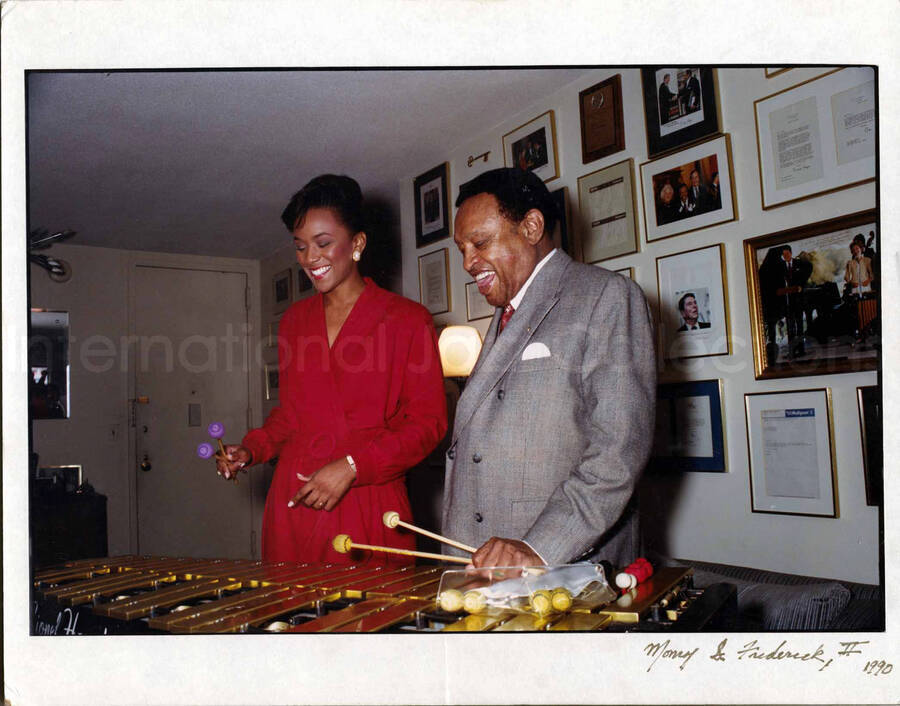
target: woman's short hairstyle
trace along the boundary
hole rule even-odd
[[[331,208],[353,235],[365,230],[362,206],[363,200],[359,184],[353,179],[344,175],[324,174],[314,178],[294,195],[280,217],[290,233],[300,224],[308,211],[313,208]]]
[[[543,181],[532,172],[516,168],[498,168],[484,172],[460,186],[459,193],[455,203],[457,208],[468,199],[482,193],[490,194],[496,197],[501,214],[514,223],[520,223],[528,211],[535,209],[541,212],[544,219],[544,232],[548,237],[552,236],[558,218],[556,205]]]

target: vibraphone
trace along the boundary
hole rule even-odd
[[[721,620],[733,610],[735,588],[725,583],[702,590],[692,588],[692,569],[661,568],[651,578],[609,604],[576,608],[564,614],[539,615],[498,611],[474,615],[448,613],[439,609],[436,599],[444,566],[432,565],[395,567],[366,565],[318,565],[242,560],[124,556],[71,562],[35,573],[33,587],[32,634],[232,633],[302,633],[527,631],[676,630],[729,629]]]

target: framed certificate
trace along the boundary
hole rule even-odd
[[[723,243],[658,258],[656,259],[659,299],[659,333],[664,359],[672,359],[724,355],[730,354],[730,343],[725,265]]]
[[[753,512],[827,517],[836,518],[838,514],[834,475],[836,471],[833,435],[831,390],[826,388],[786,392],[745,394],[745,407],[750,469],[751,508]]]
[[[593,263],[639,251],[634,199],[633,160],[628,159],[578,178],[579,217],[583,262]]]
[[[654,443],[651,453],[650,468],[655,471],[690,471],[723,472],[727,471],[723,420],[724,416],[722,381],[715,379],[675,383],[659,384],[658,389]]]
[[[869,67],[855,67],[836,70],[754,101],[762,208],[769,209],[870,181],[875,178],[876,146],[876,105],[874,68]]]
[[[492,317],[496,309],[486,301],[485,297],[479,291],[475,282],[470,282],[465,285],[467,310],[467,320],[470,321]]]
[[[440,249],[418,257],[420,292],[420,302],[433,314],[447,313],[451,308],[450,301],[448,254],[448,248]]]
[[[504,159],[504,167],[517,167],[532,171],[545,182],[558,178],[559,174],[554,115],[554,111],[549,110],[514,130],[502,136]]]
[[[617,74],[584,90],[579,93],[582,158],[584,164],[625,149],[625,137],[621,82],[621,75]]]

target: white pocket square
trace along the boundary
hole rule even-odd
[[[521,357],[522,361],[552,356],[548,348],[544,343],[538,342],[533,342],[526,347]]]

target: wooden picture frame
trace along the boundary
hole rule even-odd
[[[518,167],[532,171],[545,182],[547,182],[559,177],[557,144],[554,111],[550,109],[535,118],[503,135],[502,140],[505,167]]]
[[[634,281],[634,267],[628,267],[614,270],[614,272],[630,279]]]
[[[625,135],[621,80],[621,75],[617,74],[579,92],[579,107],[581,136],[582,162],[585,164],[625,149]]]
[[[857,387],[857,396],[861,438],[866,501],[867,506],[881,506],[883,502],[883,431],[882,408],[882,389],[880,385]]]
[[[716,134],[719,130],[719,119],[715,70],[711,68],[694,65],[689,67],[650,66],[641,69],[648,151],[648,157],[652,159]],[[660,97],[668,94],[662,106]]]
[[[754,101],[754,110],[762,209],[767,210],[875,180],[877,124],[875,73],[873,67],[853,67],[834,70]]]
[[[759,379],[877,370],[880,350],[880,240],[876,211],[872,209],[744,240],[744,246],[755,375]],[[863,262],[852,259],[851,242],[860,236],[865,242]],[[852,278],[858,271],[860,284],[870,271],[873,277],[866,287],[853,288]],[[786,248],[791,250],[791,263],[789,271],[783,259]]]
[[[442,248],[419,256],[418,261],[420,293],[420,301],[432,315],[450,312],[451,306],[449,279],[448,248]]]
[[[766,79],[771,78],[779,75],[791,70],[791,67],[764,67],[764,71]]]
[[[731,346],[724,244],[721,243],[656,258],[659,300],[659,320],[658,329],[664,360],[724,355],[731,353]]]
[[[272,313],[280,313],[286,310],[292,302],[292,268],[287,268],[275,274],[272,281],[273,293],[273,304]]]
[[[745,393],[745,414],[750,472],[751,512],[838,518],[838,508],[831,391],[828,387],[815,389],[780,392]]]
[[[659,472],[727,472],[727,459],[724,428],[724,393],[721,379],[668,383],[662,383],[658,386],[656,419],[653,448],[651,452],[650,469]]]
[[[445,162],[414,178],[414,191],[416,238],[416,247],[420,248],[450,236],[452,229],[449,186],[449,163]]]
[[[724,134],[676,153],[641,164],[641,187],[646,239],[648,243],[736,220],[738,216],[733,174],[730,135]],[[696,174],[698,184],[694,184]],[[694,196],[695,187],[698,195]]]
[[[475,282],[470,282],[465,285],[467,311],[467,321],[473,321],[492,317],[496,309],[487,302],[485,298],[479,291]]]
[[[594,263],[638,252],[639,242],[635,204],[634,179],[634,161],[630,158],[578,178],[579,213],[579,229],[583,262]]]

